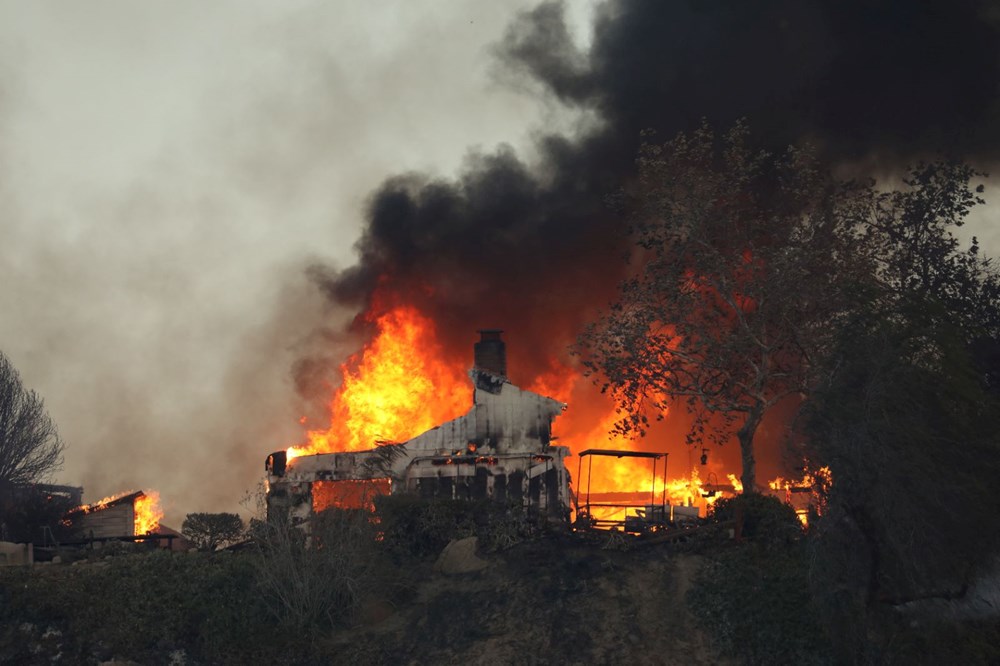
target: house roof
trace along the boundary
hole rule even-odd
[[[114,495],[91,504],[78,507],[67,512],[66,516],[70,517],[81,514],[86,514],[107,509],[116,506],[127,503],[133,503],[136,499],[146,495],[142,490],[137,491],[128,491]]]

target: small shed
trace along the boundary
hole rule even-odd
[[[113,496],[92,504],[79,507],[67,513],[66,519],[72,522],[74,529],[84,538],[129,537],[135,536],[135,502],[146,495],[142,490],[119,496]]]

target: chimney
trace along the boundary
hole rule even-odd
[[[474,366],[478,369],[506,378],[507,374],[505,344],[501,337],[503,331],[499,329],[480,329],[481,340],[474,345]]]

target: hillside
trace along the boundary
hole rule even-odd
[[[145,664],[190,663],[245,663],[247,659],[272,659],[293,663],[384,663],[541,664],[552,663],[725,664],[688,609],[685,597],[706,558],[661,547],[636,550],[603,549],[600,542],[589,543],[567,536],[550,536],[494,553],[465,554],[457,566],[473,563],[482,570],[447,574],[432,558],[411,564],[388,593],[366,595],[350,626],[327,632],[278,626],[260,603],[260,595],[252,583],[252,553],[177,554],[146,552],[0,572],[0,663],[104,663],[116,659]]]
[[[391,541],[359,540],[343,529],[341,541],[298,553],[299,561],[274,559],[251,547],[238,552],[173,553],[129,545],[67,555],[65,563],[0,568],[0,663],[35,664],[352,664],[828,664],[997,663],[1000,625],[993,620],[902,614],[898,608],[877,605],[864,609],[866,633],[856,644],[836,639],[850,627],[809,584],[810,537],[729,540],[725,531],[708,529],[692,542],[648,544],[599,534],[543,533],[498,549],[484,536],[454,540],[446,548],[401,556]]]

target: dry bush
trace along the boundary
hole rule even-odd
[[[394,576],[376,541],[377,531],[371,520],[371,514],[367,510],[333,508],[313,516],[307,525],[294,525],[286,519],[273,516],[268,520],[252,520],[251,532],[256,548],[255,567],[259,586],[271,611],[279,621],[295,627],[300,631],[306,628],[327,628],[351,623],[363,599],[370,595],[375,597],[391,586]]]

